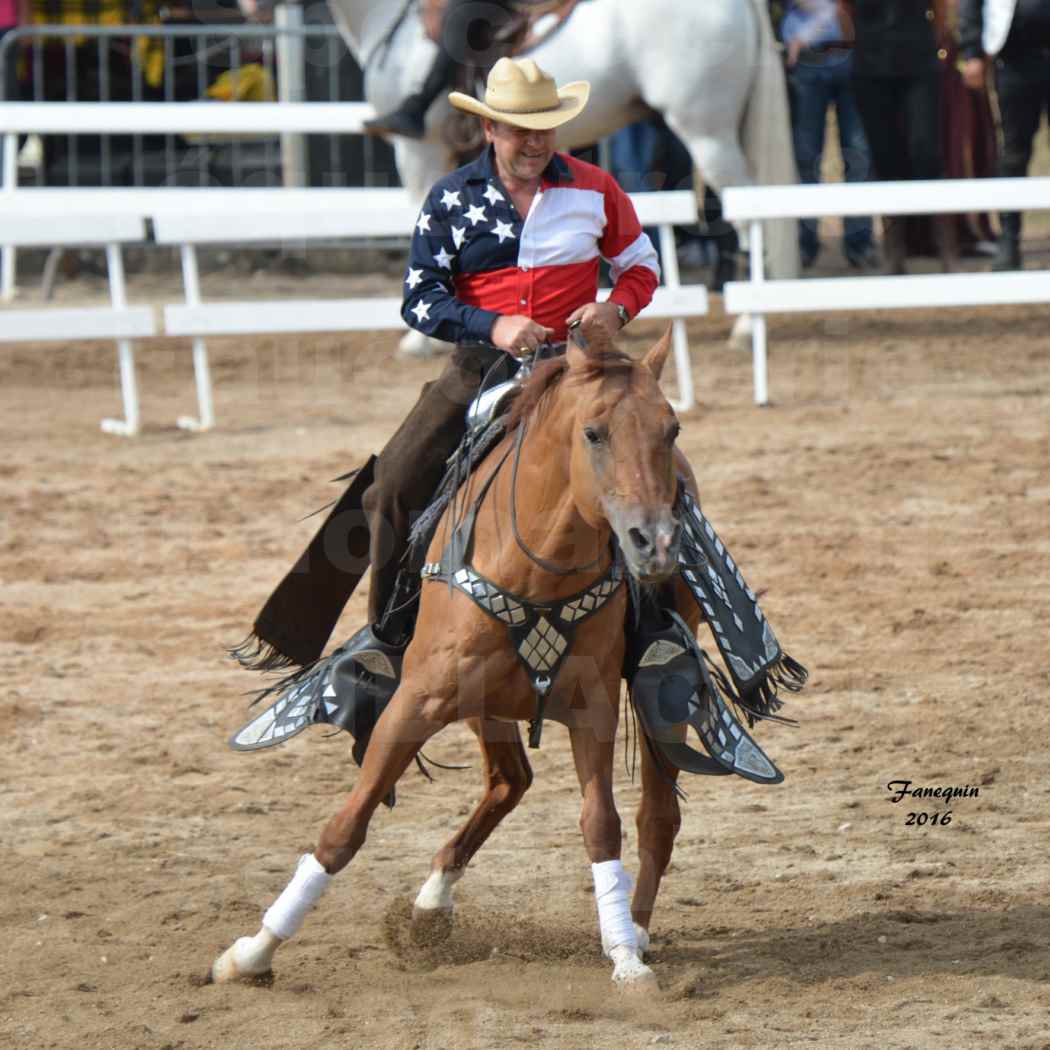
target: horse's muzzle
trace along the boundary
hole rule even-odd
[[[657,514],[629,515],[637,519],[632,523],[625,523],[623,531],[617,529],[625,559],[630,570],[641,582],[656,583],[667,579],[677,571],[681,537],[680,522],[669,512]]]

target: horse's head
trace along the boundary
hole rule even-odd
[[[656,582],[668,578],[676,569],[680,535],[679,524],[673,513],[677,484],[673,449],[680,426],[658,382],[671,345],[671,328],[639,364],[615,351],[602,328],[593,325],[589,331],[575,330],[566,353],[566,386],[575,398],[571,445],[570,481],[577,509],[591,527],[601,527],[606,521],[617,536],[630,572],[643,582]]]

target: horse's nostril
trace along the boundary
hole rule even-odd
[[[636,549],[642,552],[646,552],[652,550],[652,543],[648,536],[638,528],[631,528],[629,531],[629,536]]]

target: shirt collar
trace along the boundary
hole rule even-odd
[[[466,183],[487,182],[496,176],[493,147],[489,145],[480,156],[463,168]],[[542,182],[547,185],[555,185],[559,183],[573,182],[574,178],[566,156],[560,152],[556,152],[542,174]]]

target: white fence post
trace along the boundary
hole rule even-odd
[[[101,420],[101,428],[104,432],[125,436],[135,436],[139,430],[139,406],[132,341],[127,338],[118,338],[118,359],[125,420],[105,419]],[[115,309],[125,309],[127,305],[125,279],[120,244],[106,244],[106,253],[112,305]]]
[[[192,340],[194,372],[199,411],[198,419],[185,416],[177,418],[177,426],[183,429],[198,431],[211,429],[215,422],[209,364],[206,344],[202,337],[196,336]],[[198,264],[194,245],[184,243],[180,247],[185,299],[188,306],[199,306],[201,301]]]
[[[673,320],[673,342],[678,388],[678,400],[672,403],[677,412],[687,412],[696,405],[686,327],[682,319]],[[659,233],[665,287],[679,289],[681,285],[673,227],[669,224],[660,224]]]
[[[726,313],[753,318],[752,338],[755,402],[760,405],[768,404],[766,317],[772,313],[822,313],[832,311],[976,306],[1050,302],[1050,268],[1002,273],[920,274],[902,276],[783,279],[766,279],[760,248],[762,221],[822,216],[843,218],[865,215],[933,215],[1000,210],[1006,206],[1018,211],[1050,209],[1050,176],[858,183],[826,183],[810,185],[729,187],[723,197],[723,212],[727,222],[748,223],[753,237],[750,280],[727,282],[723,293]]]
[[[767,358],[767,335],[766,318],[763,313],[752,314],[752,339],[755,404],[765,407],[768,403]],[[753,221],[750,225],[750,273],[752,284],[760,286],[765,282],[764,263],[764,229],[761,221]]]
[[[303,25],[302,8],[297,4],[282,3],[275,6],[274,13],[275,25],[279,31],[276,39],[277,61],[278,97],[280,103],[302,103],[305,97],[304,48],[302,36],[296,32],[280,32],[280,30],[300,30]],[[304,135],[297,133],[281,133],[282,181],[286,188],[304,187],[307,183],[306,173],[307,167]]]
[[[14,245],[4,244],[0,249],[0,301],[12,301],[15,295],[16,267],[16,249]],[[13,192],[17,187],[17,133],[9,132],[4,135],[2,183],[2,192]]]

